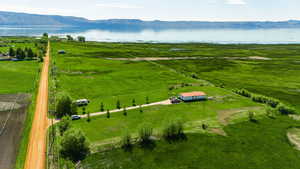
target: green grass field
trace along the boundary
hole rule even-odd
[[[0,61],[0,72],[1,76],[0,81],[0,93],[3,94],[24,93],[32,93],[34,89],[33,89],[37,80],[37,76],[39,72],[39,63],[36,62],[38,61],[22,61],[18,62],[8,61]]]
[[[212,59],[192,61],[159,61],[159,63],[177,70],[183,73],[190,74],[190,72],[196,73],[198,77],[209,81],[217,85],[221,85],[227,88],[243,88],[253,92],[265,95],[279,99],[284,102],[292,105],[300,111],[300,108],[298,102],[300,99],[300,77],[298,76],[300,68],[300,63],[295,61],[297,57],[300,60],[300,55],[291,56],[291,57],[262,61],[235,61],[220,59],[222,60],[212,60]]]
[[[121,149],[114,149],[110,151],[99,152],[88,157],[82,164],[82,168],[103,169],[127,168],[134,169],[148,169],[152,168],[159,169],[189,169],[193,168],[198,169],[214,169],[218,168],[229,169],[281,169],[283,168],[296,169],[300,164],[299,158],[300,152],[293,148],[287,140],[286,135],[287,129],[292,126],[299,126],[300,124],[298,121],[294,121],[287,117],[279,117],[276,119],[262,118],[259,123],[245,122],[228,126],[224,129],[228,133],[227,137],[203,134],[188,134],[186,141],[170,144],[162,140],[157,142],[153,150],[142,149],[137,146],[130,152],[126,152]]]
[[[91,100],[91,103],[88,107],[88,111],[93,112],[100,111],[100,103],[103,102],[105,106],[105,109],[115,109],[117,100],[120,100],[122,106],[129,106],[132,104],[132,100],[135,99],[137,104],[145,104],[146,100],[146,97],[149,97],[149,101],[153,102],[165,100],[170,96],[169,90],[169,86],[175,85],[179,85],[184,82],[187,83],[200,83],[195,80],[170,71],[166,68],[147,62],[114,61],[91,57],[93,55],[85,53],[86,47],[78,46],[70,46],[63,44],[52,43],[53,57],[57,67],[58,76],[58,92],[65,92],[71,95],[73,99],[80,99],[85,98]],[[65,49],[68,54],[64,55],[59,55],[55,53],[60,49]]]
[[[184,87],[176,92],[195,90],[200,90],[205,92],[210,96],[222,98],[218,99],[200,102],[190,103],[183,103],[176,105],[166,105],[143,108],[143,113],[140,113],[139,109],[128,111],[127,117],[123,116],[123,112],[111,114],[111,118],[107,120],[106,115],[92,118],[91,122],[87,122],[85,118],[72,123],[73,127],[77,128],[85,133],[91,143],[100,143],[106,140],[114,139],[118,139],[126,133],[130,133],[134,135],[137,135],[139,129],[144,125],[149,125],[154,128],[157,134],[161,134],[163,128],[171,121],[179,120],[185,123],[185,130],[192,131],[199,129],[203,123],[213,127],[222,127],[218,120],[218,112],[222,111],[229,110],[253,107],[262,107],[258,110],[254,112],[261,114],[265,112],[264,106],[253,102],[250,100],[231,93],[222,89],[211,87]]]
[[[107,119],[105,115],[91,118],[90,123],[85,119],[72,122],[72,127],[82,131],[90,141],[93,152],[100,150],[100,152],[90,155],[82,164],[83,168],[133,168],[140,169],[157,168],[168,169],[201,168],[206,169],[225,168],[253,168],[258,169],[289,168],[293,169],[296,165],[292,165],[300,155],[289,143],[286,137],[287,128],[300,123],[283,116],[279,116],[274,119],[270,119],[265,116],[265,106],[233,93],[231,89],[244,88],[253,92],[273,97],[293,106],[300,110],[298,102],[300,98],[299,57],[300,47],[296,45],[227,45],[205,44],[141,44],[119,43],[105,43],[89,42],[85,43],[67,42],[54,42],[52,46],[53,65],[57,66],[58,93],[68,93],[75,99],[87,98],[92,102],[87,108],[88,112],[100,111],[100,102],[104,103],[106,109],[115,109],[117,100],[121,101],[122,106],[131,106],[132,99],[136,99],[137,104],[144,104],[147,96],[153,102],[164,100],[179,93],[198,90],[205,92],[215,98],[204,102],[184,103],[176,105],[145,107],[142,114],[139,109],[128,111],[127,117],[123,116],[122,112],[111,114],[111,118]],[[154,134],[159,137],[167,123],[174,120],[182,120],[188,136],[188,141],[172,144],[167,143],[162,140],[157,140],[154,150],[144,150],[136,146],[131,154],[120,149],[116,148],[110,151],[103,151],[103,145],[116,142],[126,133],[130,133],[136,136],[140,127],[145,125],[149,125],[154,128]],[[133,58],[136,57],[198,57],[202,59],[195,60],[145,61],[126,61],[110,60],[106,58]],[[207,124],[210,130],[216,128],[221,129],[225,127],[226,137],[202,130],[202,124]],[[248,122],[248,111],[254,111],[259,123]],[[252,56],[258,56],[271,59],[272,60],[248,60]],[[57,50],[65,50],[68,54],[61,55],[57,54]],[[230,126],[221,123],[223,114]],[[182,82],[193,86],[181,86]]]

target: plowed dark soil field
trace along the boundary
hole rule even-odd
[[[26,115],[27,108],[30,102],[29,99],[31,95],[25,94],[13,94],[9,95],[0,95],[0,169],[12,169],[15,162],[22,131]]]

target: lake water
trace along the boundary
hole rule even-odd
[[[34,36],[40,35],[44,32],[47,32],[51,35],[64,36],[68,34],[75,36],[85,36],[87,40],[93,41],[116,42],[149,42],[156,43],[160,42],[173,43],[201,42],[210,43],[222,43],[226,44],[231,43],[249,43],[270,44],[285,43],[283,44],[292,43],[300,43],[300,29],[208,29],[186,30],[159,30],[161,31],[149,30],[133,31],[129,32],[123,31],[101,30],[95,29],[88,30],[84,30],[76,28],[50,28],[46,26],[42,27],[27,27],[23,28],[11,27],[6,27],[2,26],[0,29],[0,36],[17,36],[15,35]]]

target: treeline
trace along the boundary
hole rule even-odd
[[[245,89],[238,89],[234,90],[234,92],[242,96],[244,96],[250,98],[255,102],[262,103],[267,105],[275,109],[276,109],[282,114],[288,115],[289,114],[295,114],[297,113],[295,109],[281,102],[277,99],[270,97],[253,93]]]
[[[9,52],[9,56],[12,57],[16,57],[18,59],[22,60],[26,58],[29,59],[37,58],[38,56],[36,52],[35,54],[31,48],[27,48],[27,47],[24,49],[18,48],[15,50],[11,47],[10,46]]]

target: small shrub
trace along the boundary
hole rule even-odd
[[[142,127],[139,131],[139,141],[141,145],[146,145],[144,146],[151,144],[152,142],[151,137],[153,133],[153,129],[150,127]]]
[[[58,123],[58,128],[60,132],[61,137],[64,133],[66,131],[70,128],[70,122],[69,118],[65,117]]]
[[[146,100],[146,104],[147,104],[151,103],[149,101],[149,97],[147,95]]]
[[[120,100],[117,100],[116,107],[117,109],[121,109],[121,105]]]
[[[183,129],[183,124],[179,121],[177,122],[172,122],[169,124],[167,126],[163,131],[163,136],[168,142],[180,140],[186,137],[185,136]]]
[[[128,133],[127,133],[122,137],[121,142],[121,147],[127,151],[132,149],[133,144],[132,143],[132,139],[130,134]]]
[[[139,109],[140,113],[143,113],[143,110],[141,105],[139,105]]]
[[[269,118],[275,119],[276,115],[278,111],[276,109],[269,107],[266,108],[266,113]]]
[[[123,115],[126,116],[127,116],[127,111],[125,106],[123,109]]]
[[[281,114],[285,115],[292,114],[296,114],[296,110],[292,108],[281,103],[282,104],[278,105],[277,109]]]
[[[71,106],[71,115],[73,115],[77,114],[78,108],[77,104],[76,103],[72,103]]]
[[[257,120],[255,118],[255,113],[251,111],[249,111],[248,114],[249,121],[253,122],[257,122]]]
[[[90,116],[90,112],[88,112],[87,115],[87,122],[90,122],[91,120]]]
[[[103,102],[101,102],[100,107],[100,111],[103,112],[104,110],[104,106]]]
[[[110,118],[110,111],[108,109],[107,111],[106,115],[107,113],[107,118]]]
[[[84,106],[82,109],[82,114],[86,114],[86,108]]]
[[[136,106],[136,102],[134,98],[132,101],[132,106]]]
[[[209,127],[208,126],[207,124],[202,124],[202,129],[205,130]]]

